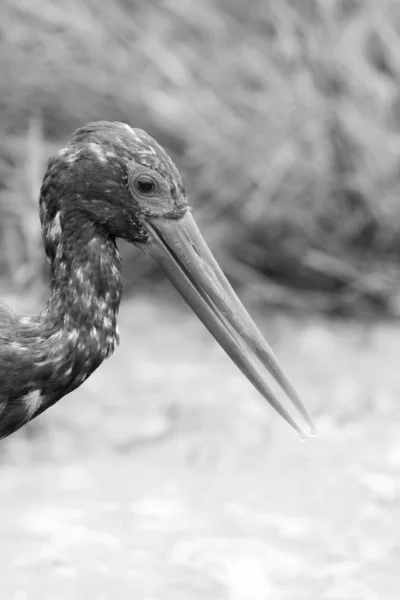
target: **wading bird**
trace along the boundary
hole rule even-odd
[[[312,421],[271,350],[235,294],[212,255],[194,221],[179,172],[167,153],[145,132],[117,122],[95,122],[78,129],[65,147],[50,159],[40,192],[40,216],[45,250],[51,271],[51,294],[44,311],[34,316],[22,316],[0,303],[0,438],[11,434],[82,384],[113,351],[119,340],[117,317],[121,296],[121,263],[115,238],[126,239],[155,259],[187,302],[242,372],[277,411],[302,434],[307,428],[288,412],[269,388],[266,378],[266,370],[275,378],[299,412],[308,428],[313,431]]]

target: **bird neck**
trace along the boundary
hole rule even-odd
[[[45,245],[51,268],[51,295],[45,308],[38,316],[22,317],[7,313],[8,323],[0,351],[0,437],[5,437],[48,408],[62,397],[80,386],[101,363],[104,359],[111,355],[119,340],[116,320],[122,291],[120,256],[114,240],[90,223],[78,220],[73,225],[57,214],[50,228],[44,228]]]
[[[119,340],[117,319],[122,289],[120,256],[114,239],[106,235],[103,230],[87,220],[77,219],[75,214],[71,223],[67,215],[56,217],[57,228],[53,223],[52,239],[53,245],[50,253],[51,283],[51,294],[47,306],[40,316],[40,320],[45,339],[60,333],[66,354],[73,353],[76,376],[73,383],[75,387],[83,382],[100,363],[112,353]],[[46,244],[47,252],[50,247]]]
[[[75,337],[81,341],[80,346],[86,345],[93,354],[100,353],[104,358],[112,352],[118,339],[116,318],[118,313],[122,289],[120,256],[114,240],[90,223],[86,222],[82,227],[64,227],[59,239],[53,248],[50,259],[51,279],[51,294],[46,308],[40,316],[46,330],[61,331],[71,338]]]

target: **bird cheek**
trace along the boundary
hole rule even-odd
[[[121,223],[118,229],[119,230],[116,236],[124,239],[130,243],[147,243],[149,237],[147,231],[143,227],[139,219],[135,216],[136,217],[131,217],[125,220],[124,223]]]
[[[161,217],[166,216],[174,210],[175,203],[169,194],[159,193],[158,194],[146,196],[140,196],[136,194],[135,201],[136,199],[136,212],[145,217]]]

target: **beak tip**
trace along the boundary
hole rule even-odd
[[[317,435],[317,430],[313,422],[312,421],[308,424],[309,428],[307,432],[303,429],[302,429],[300,433],[300,437],[302,441],[307,441],[309,438],[314,437]]]
[[[149,243],[146,248],[148,253],[159,263],[178,290],[226,352],[252,384],[277,412],[298,432],[302,439],[315,435],[316,429],[311,418],[271,349],[239,300],[217,264],[199,231],[190,212],[187,211],[178,221],[158,218],[145,220],[144,224],[149,234]],[[299,420],[290,414],[269,387],[265,377],[265,370],[270,373],[300,414]]]
[[[310,436],[314,437],[315,436],[317,435],[317,429],[315,424],[314,421],[310,415],[308,415],[307,423],[310,431]]]

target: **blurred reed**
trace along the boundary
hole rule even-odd
[[[400,212],[400,6],[397,0],[250,0],[244,4],[241,0],[164,0],[148,3],[129,0],[101,3],[90,0],[3,0],[0,6],[0,219],[1,269],[17,286],[28,283],[38,271],[41,259],[36,201],[45,161],[53,146],[43,139],[59,139],[87,120],[118,119],[146,129],[171,151],[183,173],[205,235],[230,278],[250,299],[290,308],[344,314],[399,314]],[[152,266],[130,250],[124,253],[136,284],[153,278]]]

